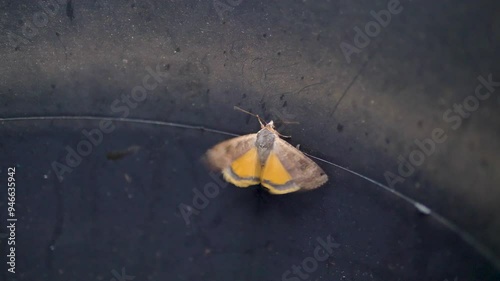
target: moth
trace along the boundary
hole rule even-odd
[[[256,133],[241,136],[219,143],[207,151],[204,158],[211,169],[221,172],[224,179],[234,185],[243,188],[253,185],[261,184],[272,194],[283,194],[314,189],[319,187],[328,181],[328,176],[315,162],[284,140],[280,138],[281,134],[275,130],[273,120],[264,125],[259,116],[255,115],[258,119],[262,129]]]

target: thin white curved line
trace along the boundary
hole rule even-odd
[[[142,124],[149,124],[165,126],[181,128],[190,129],[200,130],[219,134],[231,136],[239,136],[239,135],[215,129],[203,127],[204,126],[187,125],[179,123],[152,120],[142,119],[134,119],[114,117],[84,116],[30,116],[28,117],[14,117],[0,118],[0,122],[19,121],[51,120],[93,120],[97,121],[103,120],[123,122],[137,123]]]
[[[354,175],[364,179],[380,187],[384,190],[402,199],[408,203],[414,206],[417,210],[423,214],[431,216],[450,230],[455,233],[490,262],[500,271],[500,258],[496,254],[483,244],[478,241],[470,234],[462,229],[451,221],[437,213],[427,206],[385,185],[361,174],[339,165],[321,158],[303,152],[305,155],[323,162],[343,170]]]
[[[430,216],[456,234],[484,257],[491,262],[496,269],[500,271],[500,258],[494,252],[474,238],[471,234],[463,230],[454,223],[435,212],[427,206],[379,182],[354,171],[324,159],[302,152],[306,155],[359,177],[377,186],[414,206],[421,213]],[[0,122],[25,121],[50,120],[105,120],[121,122],[126,122],[142,124],[148,124],[188,129],[200,130],[224,135],[236,137],[240,135],[220,130],[210,128],[206,128],[202,126],[188,125],[172,122],[157,121],[153,120],[112,117],[86,116],[29,116],[25,117],[14,117],[0,118]]]

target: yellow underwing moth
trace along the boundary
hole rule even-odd
[[[297,149],[281,138],[279,133],[275,130],[273,120],[265,125],[256,114],[262,129],[256,133],[233,138],[216,145],[206,152],[205,159],[210,168],[222,172],[225,180],[239,187],[245,187],[260,184],[273,194],[283,194],[314,189],[327,182],[328,177],[317,164]]]

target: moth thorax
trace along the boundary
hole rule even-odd
[[[256,139],[255,145],[256,145],[261,165],[264,165],[270,153],[273,148],[276,135],[272,132],[267,129],[263,129],[258,132]]]

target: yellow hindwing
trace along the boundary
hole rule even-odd
[[[239,187],[247,187],[251,185],[257,185],[260,181],[261,170],[258,155],[257,149],[254,147],[231,163],[230,167],[227,168],[222,171],[224,178],[229,182]]]
[[[276,194],[283,194],[292,192],[296,191],[301,188],[292,182],[292,178],[281,162],[278,158],[275,153],[271,152],[268,157],[263,169],[261,176],[261,184],[267,188],[268,188],[271,193]]]

